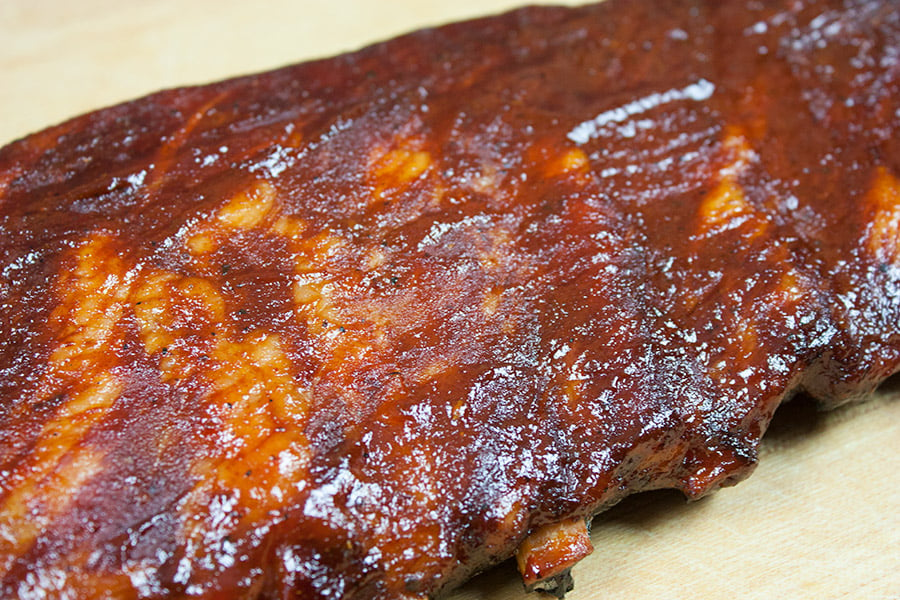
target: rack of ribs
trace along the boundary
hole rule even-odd
[[[409,34],[353,53],[205,86],[169,90],[76,118],[0,148],[0,597],[425,599],[449,590],[479,570],[515,554],[526,585],[566,593],[568,568],[591,550],[586,528],[591,516],[636,491],[674,487],[693,499],[750,474],[759,442],[779,402],[804,391],[828,407],[863,398],[900,366],[900,8],[895,1],[752,2],[615,0],[581,8],[537,7]]]

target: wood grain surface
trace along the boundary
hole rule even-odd
[[[799,399],[781,408],[762,446],[760,466],[746,482],[690,504],[677,493],[659,492],[632,497],[595,519],[592,536],[597,551],[575,568],[576,587],[568,600],[615,598],[900,598],[900,382],[886,384],[872,402],[820,414],[811,402]],[[167,87],[211,81],[349,50],[420,27],[499,12],[517,5],[513,0],[455,0],[451,2],[404,0],[341,0],[334,2],[288,1],[266,2],[226,1],[0,0],[0,145],[74,115]],[[510,561],[480,576],[448,596],[453,600],[519,600],[527,598]]]

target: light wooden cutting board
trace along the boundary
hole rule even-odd
[[[594,554],[575,568],[576,588],[569,600],[652,598],[900,598],[900,401],[900,384],[868,403],[821,415],[808,403],[789,404],[781,411],[763,445],[760,466],[748,481],[690,505],[677,494],[663,492],[633,497],[594,520]],[[437,2],[408,0],[340,0],[335,2],[218,0],[115,1],[111,0],[0,0],[0,144],[87,110],[128,99],[165,87],[206,82],[348,50],[423,26],[502,11],[517,4],[511,0],[459,0]],[[479,577],[449,596],[453,600],[516,600],[525,598],[512,565],[507,563]]]

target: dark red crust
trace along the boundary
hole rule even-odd
[[[664,2],[614,0],[585,8],[526,8],[506,15],[421,31],[354,53],[203,87],[173,90],[79,117],[0,149],[0,596],[66,589],[72,598],[158,596],[422,599],[513,552],[527,534],[546,524],[593,513],[635,491],[674,486],[693,498],[748,475],[771,414],[784,398],[804,389],[829,406],[864,396],[899,367],[900,355],[900,6],[896,1]]]

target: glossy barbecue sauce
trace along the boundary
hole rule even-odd
[[[612,2],[581,8],[527,8],[502,16],[422,31],[351,54],[204,87],[168,91],[75,119],[0,149],[0,594],[4,597],[274,597],[371,599],[426,598],[516,551],[528,584],[560,573],[589,550],[584,519],[635,490],[675,486],[693,498],[748,474],[768,420],[781,399],[802,388],[831,406],[863,395],[898,367],[900,335],[900,11],[895,1]]]

